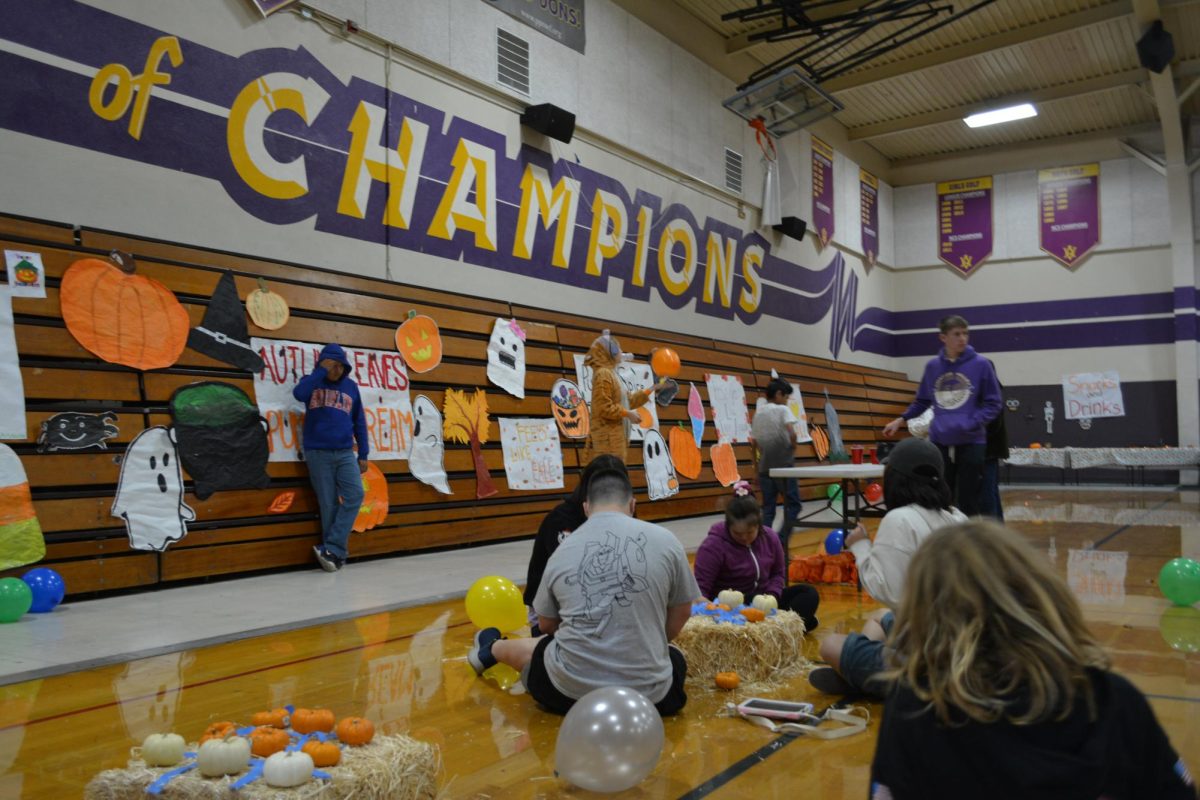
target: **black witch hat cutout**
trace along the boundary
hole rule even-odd
[[[233,273],[227,270],[218,282],[200,325],[191,330],[188,337],[188,346],[199,352],[221,361],[251,372],[258,372],[264,369],[264,363],[261,357],[250,345],[245,310],[238,295]]]

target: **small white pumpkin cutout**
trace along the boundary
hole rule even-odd
[[[273,754],[266,759],[263,768],[263,776],[268,785],[278,788],[290,788],[302,785],[310,779],[314,770],[314,762],[309,754],[298,751],[284,751]]]
[[[253,323],[260,328],[266,330],[277,330],[285,326],[290,317],[290,310],[286,301],[281,295],[270,291],[264,279],[260,277],[258,281],[258,288],[252,291],[247,295],[245,303],[247,311]]]
[[[167,767],[176,765],[183,760],[185,749],[185,739],[180,735],[172,733],[165,734],[151,734],[144,739],[141,750],[141,756],[148,767]]]

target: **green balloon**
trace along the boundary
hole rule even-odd
[[[828,485],[826,493],[828,499],[833,500],[839,499],[842,493],[842,488],[840,483],[834,483]]]
[[[18,578],[9,577],[0,579],[0,623],[8,623],[17,621],[30,610],[33,600],[32,592],[28,584]]]
[[[1164,596],[1177,606],[1190,606],[1200,601],[1200,563],[1188,558],[1175,558],[1165,564],[1159,574],[1159,586]]]
[[[1173,606],[1166,609],[1160,618],[1160,632],[1165,642],[1174,650],[1187,653],[1200,653],[1200,610],[1189,607]]]

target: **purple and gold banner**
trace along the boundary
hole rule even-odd
[[[868,267],[874,266],[877,260],[879,251],[878,179],[866,170],[860,169],[860,210],[862,250]]]
[[[820,246],[823,249],[833,237],[835,230],[834,201],[834,178],[833,167],[834,151],[830,146],[814,136],[812,140],[812,209],[813,225],[817,232]]]
[[[1067,167],[1039,170],[1038,177],[1040,225],[1040,249],[1067,267],[1074,267],[1099,243],[1099,163]]]
[[[295,0],[252,0],[253,3],[264,17],[268,16],[297,1]]]
[[[992,251],[993,239],[992,200],[992,177],[987,177],[938,183],[936,187],[938,202],[939,246],[938,258],[965,275],[985,261]]]

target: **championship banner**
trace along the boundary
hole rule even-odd
[[[866,170],[860,169],[860,209],[862,249],[868,267],[874,266],[877,260],[879,251],[879,240],[878,179]]]
[[[984,262],[991,255],[993,240],[992,204],[993,179],[989,176],[972,179],[937,183],[939,222],[939,259],[965,275]]]
[[[833,237],[835,229],[834,200],[833,148],[814,136],[812,140],[812,189],[813,205],[812,210],[813,224],[818,234],[820,247],[825,247]]]
[[[1050,256],[1067,267],[1074,267],[1099,243],[1099,163],[1067,167],[1039,170],[1038,177],[1040,215],[1040,248]]]

